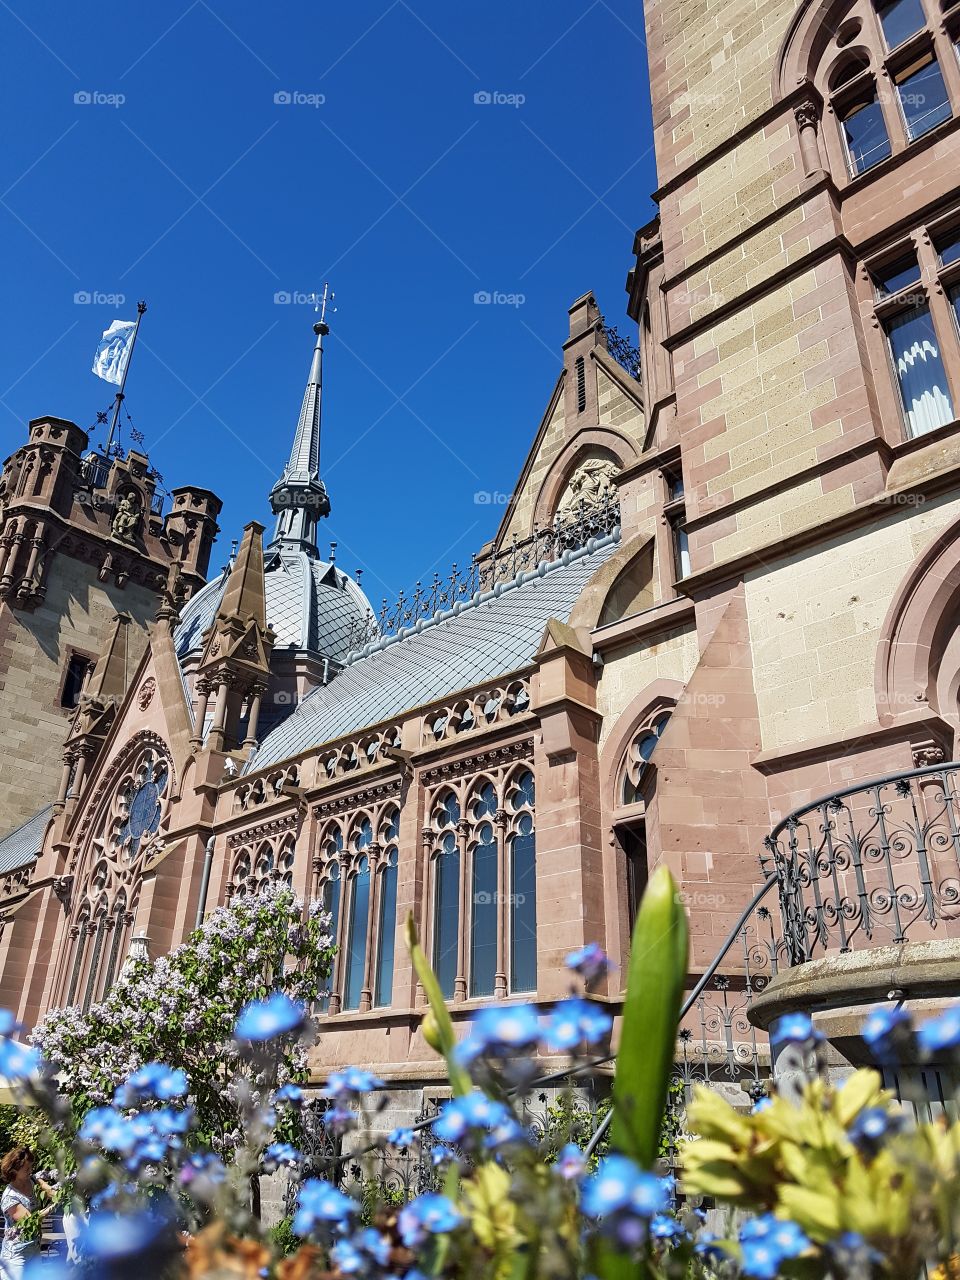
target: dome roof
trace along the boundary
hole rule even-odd
[[[265,566],[266,620],[277,636],[274,650],[307,650],[342,663],[373,615],[371,607],[358,584],[331,563],[314,558],[303,551],[284,548],[268,553]],[[229,571],[229,565],[190,599],[181,611],[181,620],[175,631],[176,652],[181,662],[200,649],[202,635],[212,622],[223,596]]]

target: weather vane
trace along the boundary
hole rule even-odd
[[[332,305],[335,298],[335,293],[330,290],[329,283],[325,281],[323,287],[322,295],[313,294],[315,305],[315,312],[319,312],[320,323],[326,324],[325,318],[328,306],[332,314],[336,312],[337,308]]]

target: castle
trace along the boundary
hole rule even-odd
[[[944,0],[646,0],[660,216],[637,233],[626,307],[639,332],[640,379],[615,361],[592,294],[572,303],[561,369],[501,523],[468,572],[437,581],[378,619],[356,583],[318,553],[317,529],[330,504],[321,476],[322,322],[289,459],[270,495],[276,528],[249,523],[229,568],[201,587],[219,503],[206,490],[177,490],[165,521],[152,511],[147,460],[135,455],[82,479],[83,435],[71,423],[41,418],[5,468],[1,569],[4,700],[30,722],[1,776],[6,816],[31,820],[0,844],[0,1001],[29,1023],[55,1004],[92,1005],[113,982],[131,946],[157,954],[177,944],[211,907],[277,879],[326,902],[336,921],[339,956],[313,1059],[316,1072],[359,1061],[413,1096],[441,1078],[418,1029],[423,1006],[397,924],[412,911],[459,1023],[494,996],[551,1000],[565,991],[564,953],[600,941],[617,964],[599,997],[616,1009],[633,911],[651,868],[667,861],[690,908],[691,987],[718,962],[723,979],[684,1041],[735,1080],[777,1011],[812,1008],[841,1059],[857,1060],[850,1009],[882,999],[934,1000],[957,989],[960,838],[955,789],[960,678],[960,190],[960,3]],[[50,706],[73,649],[93,666],[54,761]],[[63,581],[79,563],[87,602],[76,611]],[[116,500],[129,492],[135,527],[118,536]],[[31,643],[49,657],[27,683]],[[51,806],[31,818],[29,794]]]

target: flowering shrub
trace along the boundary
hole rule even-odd
[[[138,1080],[158,1087],[157,1101],[185,1097],[188,1078],[193,1134],[219,1154],[228,1156],[243,1140],[242,1112],[266,1101],[270,1088],[306,1077],[306,1048],[298,1033],[303,1026],[303,1008],[323,994],[333,955],[328,919],[314,902],[307,911],[291,891],[281,886],[215,910],[181,948],[156,960],[134,962],[102,1002],[84,1014],[79,1008],[53,1009],[37,1026],[31,1040],[57,1074],[77,1118],[93,1107],[112,1103],[121,1082]],[[252,1072],[241,1041],[261,1039],[267,1032],[275,1045],[265,1071]],[[159,1060],[176,1068],[168,1078],[150,1079],[136,1073]],[[246,1025],[236,1026],[244,1006],[272,995],[274,1004],[252,1005],[244,1015]],[[131,1083],[124,1101],[135,1106],[138,1086]],[[297,1011],[284,1022],[279,1000]]]
[[[292,1221],[281,1231],[263,1232],[253,1211],[249,1182],[258,1170],[285,1168],[297,1179],[304,1162],[294,1142],[283,1136],[283,1119],[303,1104],[303,1091],[292,1079],[266,1092],[259,1087],[306,1026],[306,1005],[282,962],[236,1013],[220,1045],[237,1078],[239,1142],[213,1148],[194,1099],[203,1093],[194,1073],[223,1070],[220,1062],[136,1060],[105,1097],[84,1086],[86,1106],[75,1126],[41,1054],[15,1044],[16,1025],[0,1013],[0,1068],[69,1135],[76,1166],[72,1204],[85,1218],[79,1241],[81,1271],[107,1280],[154,1276],[180,1280],[221,1277],[273,1277],[277,1280],[582,1280],[727,1280],[774,1277],[816,1280],[918,1280],[926,1264],[938,1280],[959,1276],[955,1255],[960,1215],[960,1125],[910,1124],[872,1071],[859,1071],[837,1087],[823,1073],[818,1034],[805,1014],[782,1019],[771,1036],[815,1069],[799,1097],[766,1097],[747,1115],[702,1089],[690,1109],[694,1137],[682,1151],[681,1185],[688,1207],[679,1207],[677,1186],[656,1163],[686,962],[685,920],[668,872],[652,876],[634,937],[615,1083],[610,1149],[598,1159],[577,1124],[570,1093],[554,1110],[565,1144],[549,1158],[539,1135],[524,1125],[521,1098],[535,1078],[537,1052],[566,1053],[574,1072],[608,1042],[611,1018],[588,994],[607,962],[596,948],[568,958],[583,984],[547,1010],[510,1002],[483,1009],[460,1042],[412,926],[407,930],[412,962],[431,1006],[423,1027],[429,1042],[445,1058],[453,1096],[428,1123],[441,1178],[439,1187],[402,1205],[367,1204],[341,1179],[342,1164],[332,1157],[324,1175],[300,1178]],[[407,1149],[426,1139],[423,1125],[375,1137],[366,1112],[382,1081],[354,1066],[333,1074],[326,1083],[327,1123],[355,1140],[351,1161],[388,1146]],[[864,1029],[880,1058],[952,1054],[960,1050],[960,1019],[953,1011],[914,1030],[901,1011],[879,1012]],[[77,1268],[37,1262],[29,1265],[26,1280],[62,1280]],[[688,1205],[698,1195],[711,1196],[719,1207],[709,1231],[703,1210]]]

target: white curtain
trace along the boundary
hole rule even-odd
[[[936,337],[928,309],[924,305],[900,314],[888,324],[888,333],[910,431],[913,436],[921,435],[953,421],[955,414]]]

